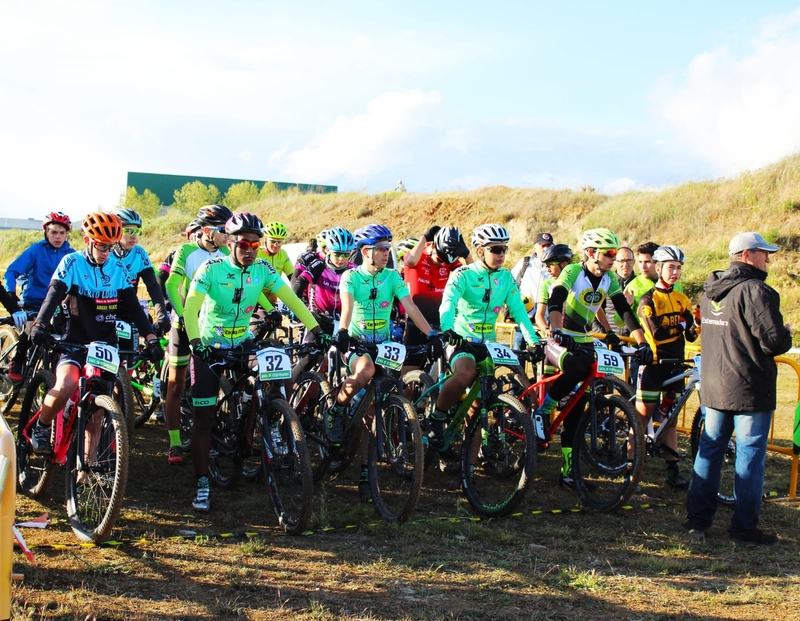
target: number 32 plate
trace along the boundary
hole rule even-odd
[[[405,359],[406,355],[406,347],[398,343],[390,342],[388,343],[381,343],[377,345],[378,348],[377,357],[375,361],[378,365],[394,370],[400,370]]]
[[[291,378],[291,364],[289,356],[283,351],[277,348],[267,348],[257,352],[257,357],[259,376],[260,381],[268,381],[286,379]]]

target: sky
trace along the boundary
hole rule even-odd
[[[702,2],[580,1],[561,3],[535,1],[337,2],[84,0],[0,2],[0,217],[39,217],[56,208],[78,218],[90,210],[114,208],[125,191],[127,171],[338,185],[340,191],[391,191],[400,179],[410,192],[467,190],[488,186],[579,188],[587,184],[610,193],[726,177],[763,166],[800,150],[800,2],[706,1]]]

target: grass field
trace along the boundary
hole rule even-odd
[[[167,445],[163,424],[152,420],[136,433],[125,505],[114,536],[122,546],[78,547],[65,516],[63,482],[59,472],[43,499],[18,498],[18,520],[31,519],[47,511],[52,519],[47,530],[24,530],[37,558],[33,567],[18,553],[14,570],[26,576],[13,590],[15,619],[158,619],[452,620],[459,619],[783,619],[800,619],[800,579],[797,571],[799,518],[798,504],[779,500],[763,504],[762,526],[781,535],[781,545],[771,549],[736,548],[727,539],[728,508],[722,508],[706,542],[688,541],[683,532],[683,494],[662,486],[663,466],[659,457],[647,460],[642,493],[632,497],[630,508],[603,515],[581,510],[575,493],[556,486],[560,461],[558,446],[540,455],[533,491],[515,518],[476,521],[460,491],[458,478],[429,469],[414,521],[399,527],[380,523],[370,506],[359,505],[354,468],[317,486],[312,534],[295,538],[280,534],[266,496],[258,483],[244,483],[234,492],[212,489],[212,513],[200,516],[190,509],[194,481],[190,465],[168,468],[165,457]],[[772,454],[768,461],[767,490],[786,495],[791,460]],[[781,392],[787,408],[796,397],[796,385]]]

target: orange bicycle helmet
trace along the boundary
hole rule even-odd
[[[122,234],[122,227],[120,219],[115,215],[111,213],[95,212],[90,212],[85,217],[82,223],[82,229],[85,235],[93,241],[102,244],[112,244],[120,241]]]

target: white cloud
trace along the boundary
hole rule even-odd
[[[413,90],[408,92],[388,92],[377,97],[368,104],[364,113],[351,118],[339,117],[324,131],[302,149],[292,151],[285,156],[274,154],[270,157],[270,164],[278,166],[283,174],[299,179],[310,179],[329,181],[340,178],[350,182],[362,182],[394,165],[409,161],[413,158],[413,146],[422,129],[433,124],[431,114],[442,102],[442,96],[436,91]]]
[[[716,174],[728,175],[765,165],[800,149],[800,116],[797,104],[800,96],[800,8],[790,15],[763,21],[757,37],[746,46],[744,54],[728,48],[718,49],[696,56],[680,78],[666,78],[652,91],[657,116],[665,121],[679,142],[710,163]]]

